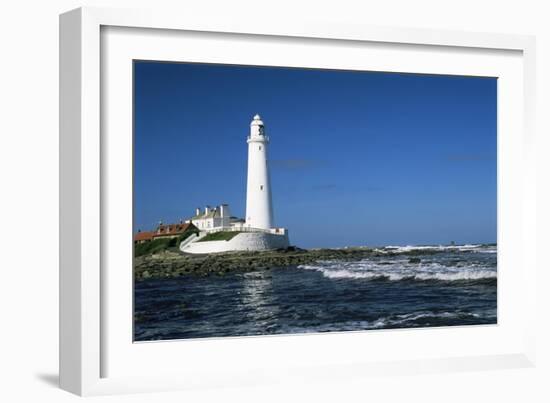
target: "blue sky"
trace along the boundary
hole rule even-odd
[[[496,241],[496,104],[497,79],[489,78],[219,65],[162,63],[135,61],[134,190],[134,224],[136,229],[152,229],[160,221],[175,222],[193,215],[195,207],[228,203],[234,215],[243,217],[245,212],[247,149],[246,139],[253,114],[260,113],[271,141],[269,151],[275,224],[289,228],[291,243],[303,247],[336,247],[358,245],[475,243]]]

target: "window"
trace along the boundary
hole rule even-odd
[[[260,144],[259,148],[260,152],[262,150],[262,146]]]
[[[261,185],[260,186],[260,190],[263,190],[263,187],[265,186]]]

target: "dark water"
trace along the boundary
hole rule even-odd
[[[212,337],[376,329],[487,324],[496,324],[497,296],[497,258],[495,246],[461,246],[457,247],[402,247],[398,248],[386,247],[382,251],[397,250],[406,254],[391,257],[386,256],[351,262],[326,261],[310,265],[279,268],[258,272],[228,274],[222,277],[185,277],[163,280],[148,280],[135,283],[135,341]],[[420,257],[421,263],[408,262],[412,257]],[[422,254],[434,250],[436,254]]]

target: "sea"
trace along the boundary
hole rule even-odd
[[[497,324],[497,245],[475,245],[431,246],[387,246],[378,249],[378,256],[352,261],[322,261],[312,264],[284,267],[273,267],[268,270],[230,273],[223,276],[196,277],[188,276],[166,279],[148,279],[135,283],[134,308],[134,341],[143,341],[325,332],[360,331],[373,331],[381,329],[481,325]]]

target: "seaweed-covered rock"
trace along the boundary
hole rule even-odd
[[[277,267],[291,267],[323,260],[346,261],[369,258],[384,258],[403,255],[409,258],[409,263],[421,263],[419,255],[437,253],[437,251],[424,251],[420,254],[413,251],[401,251],[376,248],[370,248],[316,249],[306,250],[294,247],[290,247],[285,249],[268,251],[238,251],[207,255],[193,255],[170,251],[156,254],[137,257],[134,261],[134,275],[137,280],[152,278],[165,278],[183,276],[218,276],[233,272],[250,272],[270,269]]]

